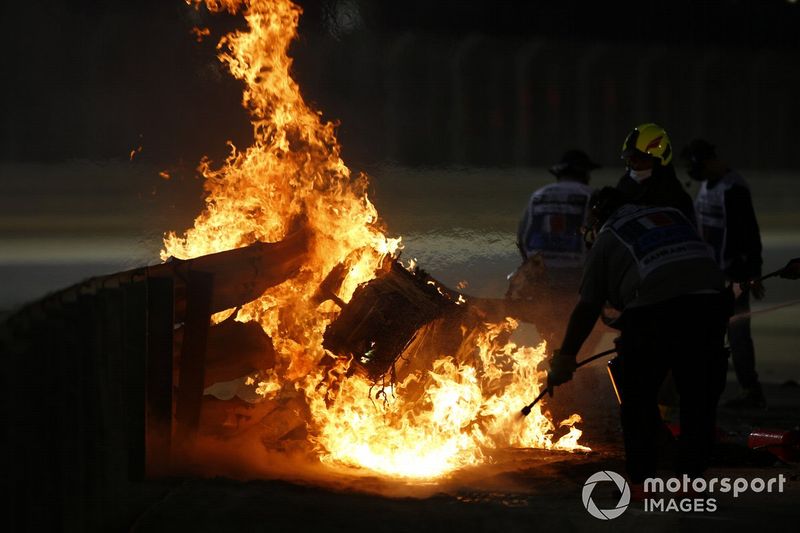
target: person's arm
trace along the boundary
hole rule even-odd
[[[550,362],[547,385],[551,392],[553,387],[570,381],[577,367],[576,355],[591,332],[601,312],[602,306],[589,301],[581,300],[574,309],[571,315],[563,343],[560,349],[555,350]]]
[[[576,368],[576,357],[582,345],[591,332],[602,310],[602,305],[607,299],[606,267],[604,250],[607,245],[609,236],[602,233],[598,237],[597,241],[589,252],[584,269],[584,274],[580,291],[581,299],[573,309],[561,347],[555,351],[550,362],[550,370],[548,374],[548,388],[564,383],[570,380]]]
[[[747,188],[736,184],[725,193],[725,206],[727,214],[726,258],[731,258],[731,266],[726,270],[726,275],[735,281],[740,282],[756,279],[761,276],[762,258],[762,245],[760,237],[760,232],[752,202],[751,194]]]
[[[581,300],[575,307],[571,315],[560,350],[562,354],[575,357],[583,344],[588,337],[601,313],[602,309],[602,304]]]
[[[560,351],[573,357],[577,355],[583,343],[590,333],[601,313],[603,305],[609,300],[608,285],[608,270],[607,257],[609,252],[617,242],[615,237],[609,232],[599,232],[596,241],[587,255],[580,287],[580,298],[571,315]]]
[[[795,280],[800,279],[800,259],[795,258],[789,261],[779,274],[781,278]]]

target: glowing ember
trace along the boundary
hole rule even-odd
[[[204,41],[202,40],[210,34],[210,30],[207,28],[192,27],[191,33],[195,36],[198,43]]]
[[[162,257],[188,258],[244,246],[257,241],[280,241],[301,216],[314,234],[308,260],[299,274],[239,310],[237,321],[257,321],[273,341],[277,357],[275,369],[246,381],[262,396],[272,397],[288,385],[304,393],[311,413],[309,432],[322,461],[361,467],[392,476],[432,478],[487,459],[487,450],[509,446],[577,450],[580,431],[573,427],[579,416],[564,422],[572,429],[556,442],[552,442],[555,427],[538,405],[523,422],[518,410],[537,394],[542,375],[535,370],[544,357],[544,346],[533,348],[498,344],[497,336],[515,326],[512,321],[465,333],[462,350],[477,352],[480,357],[440,358],[426,375],[412,374],[402,382],[375,392],[370,382],[358,376],[344,377],[346,363],[340,361],[333,370],[321,370],[323,331],[339,311],[331,301],[318,304],[313,297],[323,279],[341,262],[347,274],[336,296],[347,303],[358,285],[371,279],[384,258],[397,252],[401,240],[388,238],[379,227],[377,211],[366,195],[366,176],[353,178],[341,158],[333,126],[306,105],[290,73],[291,61],[286,52],[295,35],[301,10],[288,0],[204,0],[209,11],[243,12],[249,29],[224,36],[218,46],[220,57],[235,77],[245,81],[243,104],[252,116],[254,144],[242,152],[231,145],[231,154],[219,169],[204,159],[199,167],[206,179],[206,208],[182,237],[172,233],[166,235]],[[337,391],[318,386],[327,377],[339,377]],[[425,388],[421,394],[408,394],[422,384]],[[219,323],[229,312],[212,317]]]

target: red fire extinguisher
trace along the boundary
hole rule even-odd
[[[787,462],[791,462],[800,460],[800,428],[788,430],[784,429],[766,429],[762,428],[753,430],[748,437],[748,447],[752,449],[761,449],[771,453],[781,460]]]

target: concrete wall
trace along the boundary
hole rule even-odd
[[[340,134],[346,155],[351,152],[355,159],[389,159],[405,164],[512,166],[549,164],[569,147],[580,146],[604,164],[618,164],[618,151],[626,134],[638,123],[653,121],[665,126],[678,150],[694,136],[705,136],[717,144],[722,156],[729,155],[741,166],[752,168],[798,168],[793,149],[796,126],[800,121],[800,106],[795,95],[800,93],[800,54],[795,50],[709,48],[523,40],[473,34],[459,39],[409,33],[364,46],[364,42],[342,43],[334,47],[310,44],[301,48],[296,70],[305,94],[329,116],[341,119]]]

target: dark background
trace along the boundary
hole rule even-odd
[[[298,40],[293,44],[294,74],[307,100],[329,120],[337,120],[344,160],[353,171],[366,170],[372,179],[370,193],[390,236],[403,236],[403,260],[413,259],[449,287],[465,282],[468,295],[503,297],[508,276],[520,263],[513,238],[529,193],[553,179],[545,170],[566,148],[581,147],[605,166],[591,176],[595,187],[615,183],[623,168],[618,153],[625,135],[637,123],[656,121],[666,126],[678,150],[694,135],[707,135],[750,183],[763,237],[765,273],[780,267],[800,252],[800,164],[795,156],[800,115],[800,5],[783,0],[698,2],[374,0],[304,1]],[[194,167],[205,153],[217,162],[226,154],[228,138],[241,148],[249,144],[250,124],[240,104],[241,88],[214,56],[219,37],[242,24],[241,18],[193,10],[181,0],[52,0],[16,2],[0,10],[0,322],[42,302],[47,313],[61,314],[60,302],[42,297],[94,277],[158,263],[164,231],[183,231],[204,207],[202,185]],[[178,488],[129,485],[125,476],[130,465],[116,428],[142,420],[118,405],[138,384],[118,385],[132,364],[129,349],[114,344],[122,322],[142,315],[114,313],[113,286],[98,301],[105,311],[97,312],[82,298],[80,342],[41,350],[45,357],[10,355],[3,407],[15,452],[6,454],[7,516],[22,516],[32,524],[63,522],[68,530],[113,529],[99,522],[105,515],[139,531],[165,524],[171,531],[186,530],[191,519],[207,529],[272,524],[302,507],[328,531],[359,516],[364,524],[428,524],[439,530],[517,523],[564,524],[564,517],[584,519],[574,483],[608,464],[562,462],[530,463],[512,484],[538,487],[524,508],[507,505],[464,503],[448,496],[402,502],[388,511],[383,501],[279,485],[237,484],[225,480],[179,483]],[[797,389],[777,393],[777,384],[800,379],[797,351],[800,283],[772,278],[752,320],[759,375],[768,388],[772,416],[782,416],[798,404],[779,402]],[[738,504],[725,525],[755,523],[761,510],[777,521],[791,515],[792,494]],[[35,335],[36,346],[51,346],[65,330],[55,318],[50,329]],[[212,28],[212,35],[199,44],[190,32],[195,26]],[[369,490],[375,481],[360,476],[356,490]],[[501,478],[490,472],[486,478],[496,495]],[[521,345],[538,338],[521,328]],[[109,336],[95,337],[93,328],[108,327]],[[79,357],[63,357],[61,350],[80,350]],[[730,372],[729,394],[738,393]],[[352,509],[373,509],[355,516]]]
[[[637,124],[654,121],[666,127],[677,151],[695,135],[706,136],[718,145],[720,155],[749,180],[765,243],[765,265],[774,266],[798,254],[800,221],[797,137],[800,120],[800,5],[783,0],[696,2],[588,2],[303,0],[298,39],[292,44],[293,74],[309,104],[337,123],[344,162],[356,173],[364,170],[370,177],[370,195],[390,236],[403,235],[406,258],[416,257],[446,284],[467,280],[474,295],[503,295],[506,275],[517,265],[514,235],[526,197],[552,178],[546,170],[567,148],[580,147],[604,166],[591,177],[595,187],[615,183],[624,168],[618,154],[625,135]],[[242,17],[196,10],[181,0],[55,0],[13,3],[2,10],[0,106],[0,312],[91,276],[157,263],[165,232],[188,229],[204,207],[203,183],[195,168],[205,154],[217,165],[228,154],[227,139],[241,147],[250,146],[251,126],[241,102],[242,87],[216,58],[216,44],[223,34],[244,25]],[[209,27],[212,35],[197,43],[192,28]]]
[[[346,161],[357,168],[384,161],[407,165],[471,165],[501,167],[548,164],[569,146],[581,146],[603,163],[618,165],[617,151],[627,131],[638,122],[656,121],[664,124],[678,147],[694,135],[707,135],[746,168],[798,168],[795,137],[800,119],[798,58],[800,5],[786,0],[693,2],[634,2],[404,1],[331,0],[304,1],[299,40],[294,44],[295,74],[307,99],[329,119],[337,120]],[[0,160],[8,162],[57,162],[76,159],[127,159],[129,152],[142,145],[141,158],[156,165],[194,165],[203,154],[221,157],[226,139],[245,145],[249,137],[248,119],[239,104],[240,88],[213,56],[218,37],[242,22],[237,18],[193,10],[180,1],[150,0],[132,1],[62,0],[18,3],[4,8],[0,130]],[[198,44],[190,33],[192,26],[211,27],[212,36]]]

